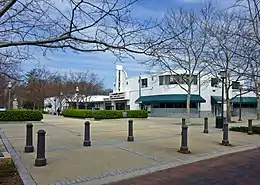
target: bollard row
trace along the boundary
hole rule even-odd
[[[253,135],[253,130],[252,123],[252,119],[249,119],[248,122],[248,135]]]
[[[87,147],[91,146],[90,133],[90,123],[91,122],[87,121],[83,124],[85,125],[85,130],[84,137],[83,146]]]
[[[228,124],[227,120],[225,120],[223,126],[223,139],[221,144],[225,146],[230,146],[231,144],[229,142],[228,133],[229,131]]]
[[[209,133],[208,126],[208,118],[206,116],[204,119],[204,129],[203,133]]]
[[[27,123],[26,128],[26,144],[24,150],[25,153],[30,153],[34,152],[33,139],[33,124],[31,123]]]
[[[182,118],[182,124],[181,139],[181,146],[179,152],[185,154],[186,154],[190,153],[190,151],[188,147],[188,125],[187,127],[185,118]]]
[[[38,134],[37,145],[37,156],[35,160],[35,166],[37,166],[38,167],[47,165],[46,159],[45,156],[45,136],[46,132],[44,130],[40,129],[37,133]]]
[[[132,142],[134,141],[133,130],[133,120],[129,120],[128,123],[128,134],[127,141]]]

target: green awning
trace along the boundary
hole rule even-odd
[[[160,95],[144,96],[139,97],[135,102],[136,103],[142,103],[140,104],[147,103],[186,103],[187,98],[187,94],[168,94],[164,95]],[[204,103],[207,101],[200,96],[200,95],[191,95],[191,103]]]
[[[255,97],[241,97],[241,103],[244,104],[257,104],[257,98]],[[235,104],[239,104],[240,102],[240,97],[235,97],[237,98],[231,99],[231,103]]]
[[[222,96],[211,96],[211,103],[212,105],[221,104],[222,102]],[[225,100],[224,98],[224,102],[225,104]]]

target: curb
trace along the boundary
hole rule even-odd
[[[14,162],[18,172],[22,180],[24,185],[36,185],[36,184],[31,176],[28,172],[27,170],[22,163],[18,155],[12,146],[2,130],[1,131],[1,127],[0,130],[0,135],[2,139],[2,141],[7,151],[11,156]]]

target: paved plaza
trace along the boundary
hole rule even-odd
[[[205,160],[190,164],[168,169],[138,177],[124,180],[110,184],[113,185],[174,185],[238,185],[260,185],[260,178],[259,174],[260,168],[259,161],[260,163],[260,148],[255,149],[222,156],[212,159]]]
[[[126,119],[91,121],[91,147],[83,147],[84,123],[85,120],[59,117],[57,116],[45,115],[43,121],[34,123],[34,144],[36,152],[36,138],[38,129],[44,129],[46,132],[46,150],[47,166],[41,167],[35,167],[34,164],[36,153],[27,154],[23,152],[25,144],[25,123],[10,124],[0,124],[2,138],[4,143],[14,159],[19,171],[22,175],[22,179],[30,184],[36,184],[43,185],[47,184],[66,185],[72,184],[85,185],[104,184],[144,174],[201,160],[234,152],[246,150],[259,147],[260,135],[248,135],[244,133],[230,132],[230,141],[232,145],[228,147],[220,145],[222,138],[222,130],[214,128],[214,122],[213,118],[209,118],[209,134],[202,133],[203,129],[203,118],[199,119],[192,119],[189,128],[189,139],[188,144],[192,153],[187,155],[179,153],[180,144],[181,118],[160,118],[134,119],[134,132],[135,142],[126,142],[128,125]],[[232,124],[241,125],[246,124],[246,122]]]

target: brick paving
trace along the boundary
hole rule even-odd
[[[260,148],[247,151],[231,154],[230,154],[212,159],[202,161],[191,164],[184,165],[179,167],[173,168],[134,178],[130,179],[123,180],[115,183],[111,183],[110,185],[247,185],[260,185]]]

